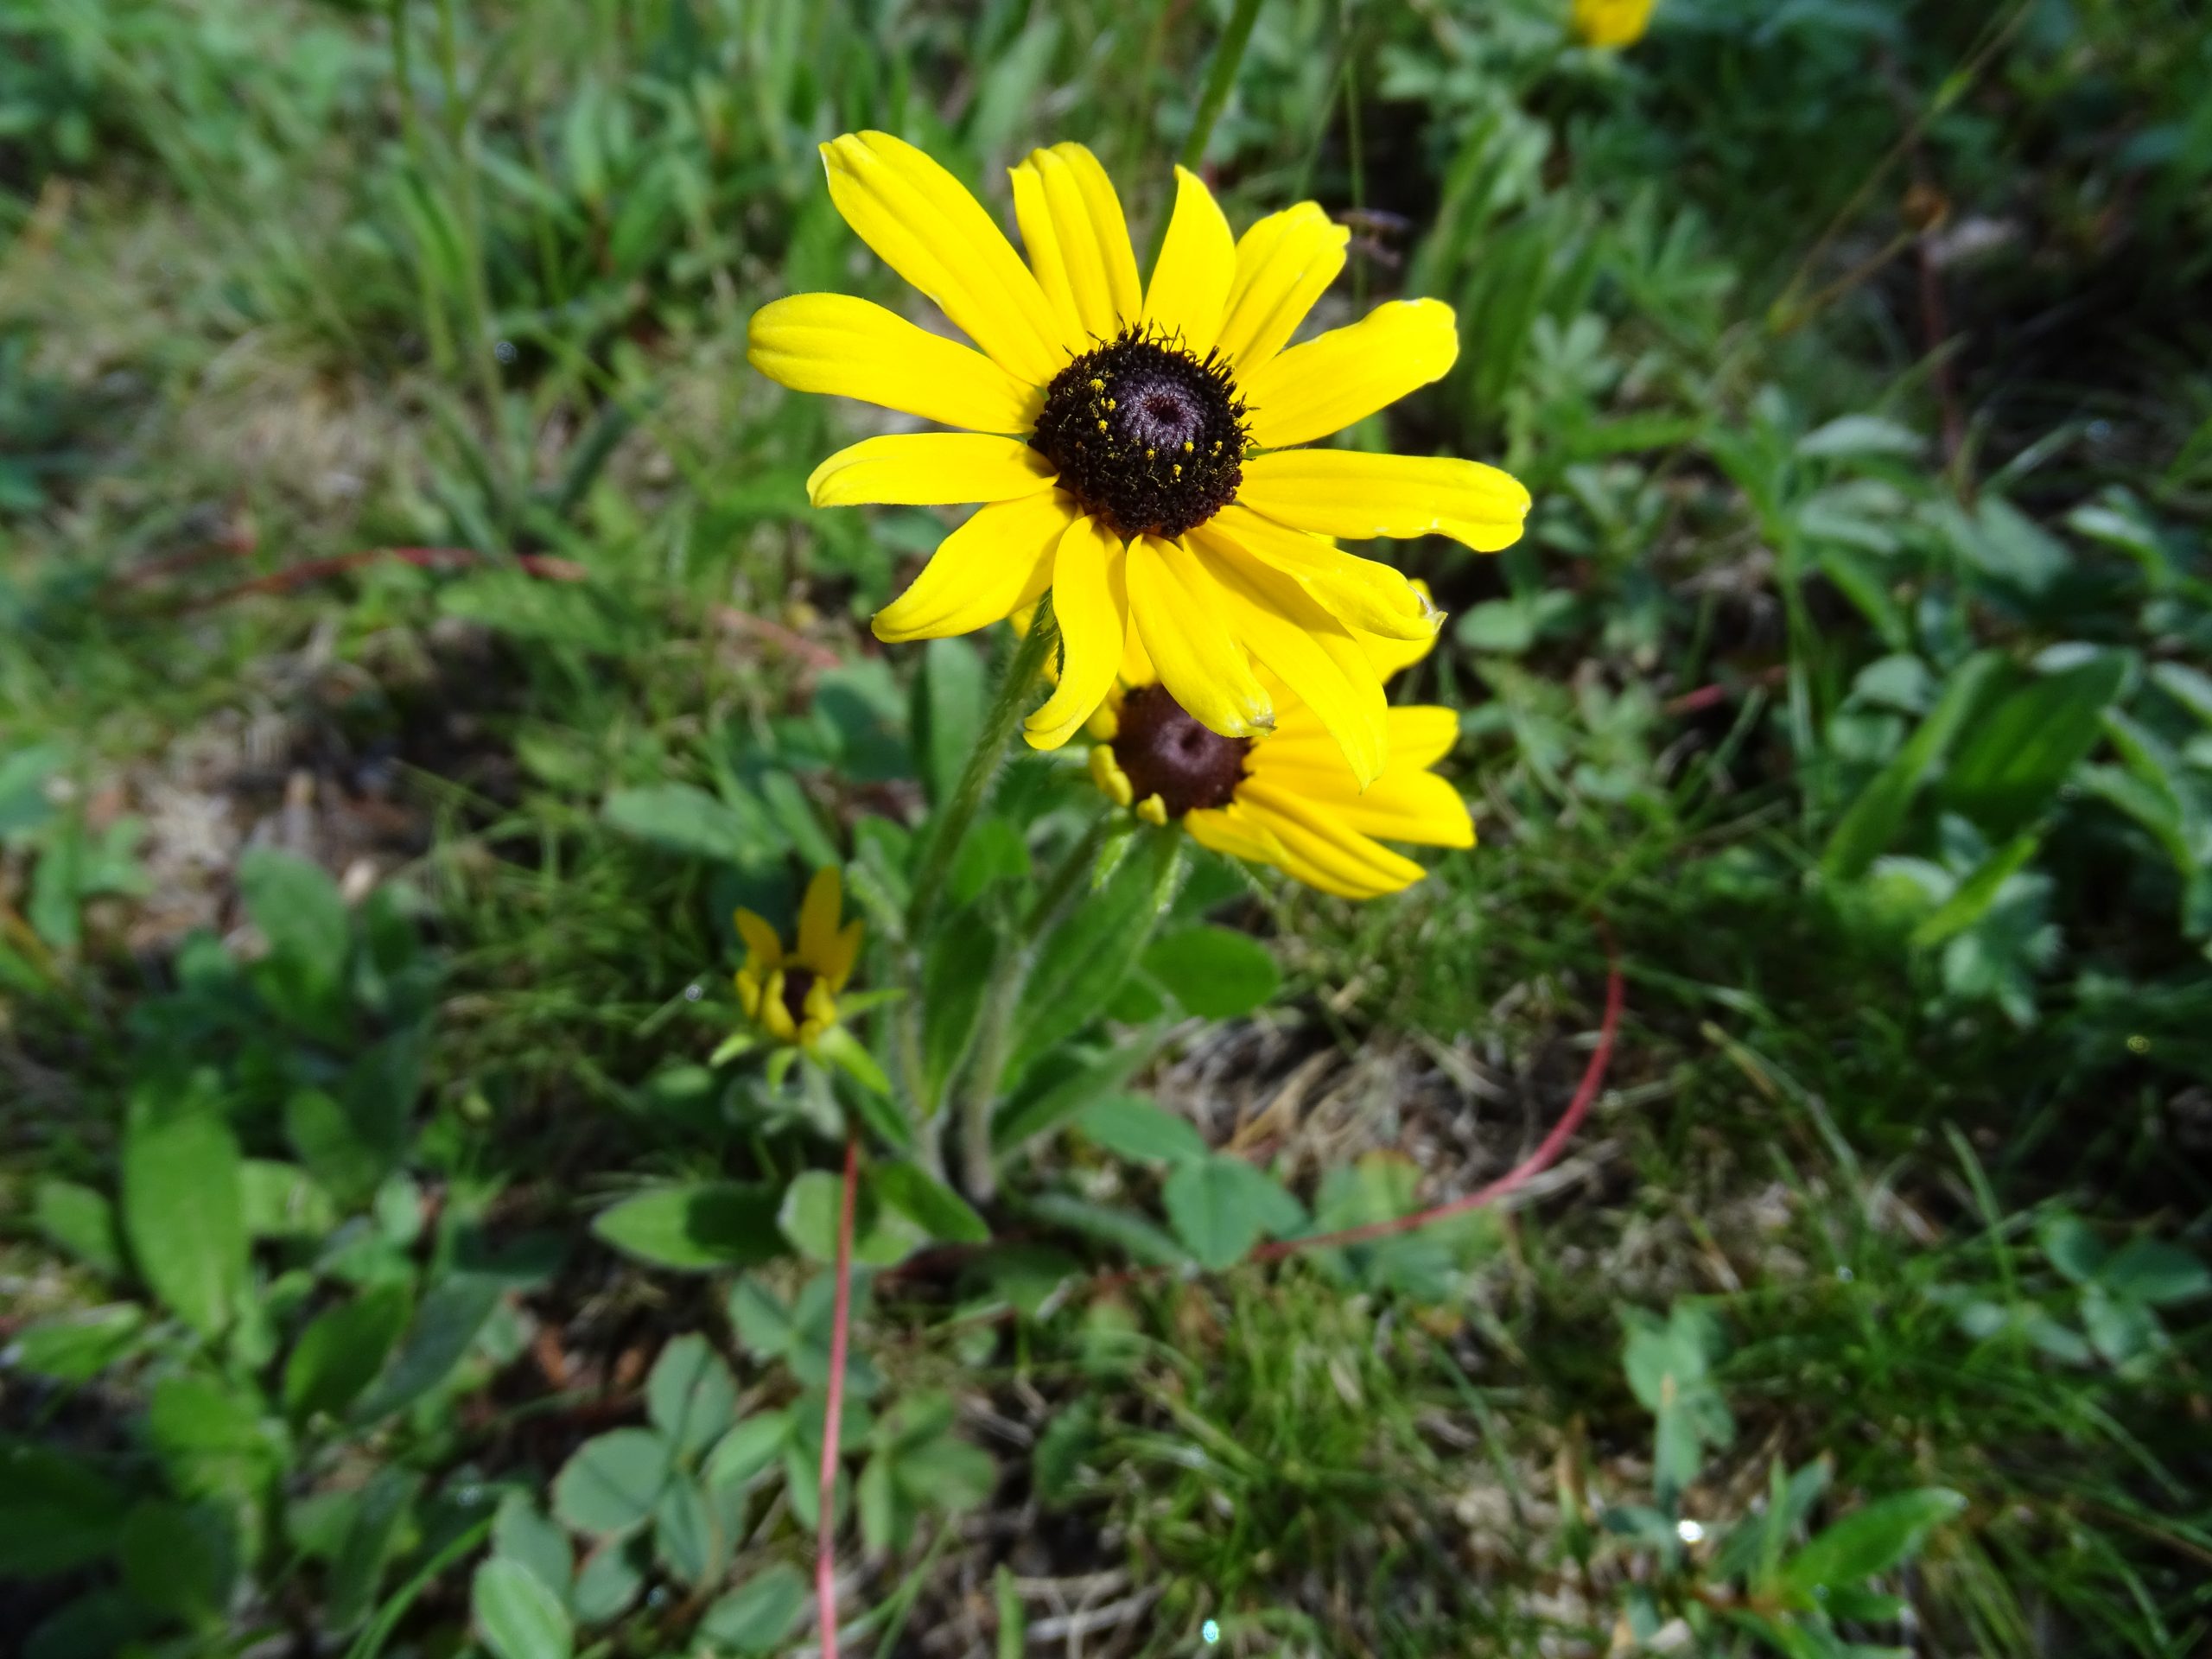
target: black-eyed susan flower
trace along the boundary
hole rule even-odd
[[[862,131],[823,146],[833,203],[862,239],[982,349],[972,350],[855,296],[808,293],[772,302],[752,319],[749,360],[793,389],[849,396],[965,430],[874,436],[830,456],[808,482],[816,505],[983,504],[941,543],[920,576],[873,624],[887,642],[959,634],[987,626],[1052,592],[1061,641],[1057,687],[1025,728],[1033,747],[1058,747],[1084,723],[1134,652],[1201,727],[1228,740],[1252,740],[1277,725],[1278,686],[1303,702],[1363,783],[1383,776],[1393,725],[1360,639],[1427,641],[1440,619],[1397,570],[1338,550],[1332,538],[1440,533],[1488,551],[1517,540],[1529,498],[1504,472],[1468,461],[1306,448],[1446,372],[1459,351],[1452,311],[1435,300],[1385,302],[1360,321],[1292,346],[1292,334],[1344,264],[1347,233],[1312,201],[1262,219],[1236,238],[1204,182],[1184,168],[1160,259],[1142,285],[1119,200],[1100,162],[1077,143],[1034,151],[1011,175],[1027,264],[969,192],[931,157],[892,135]]]
[[[1317,714],[1287,687],[1277,687],[1277,727],[1257,740],[1225,737],[1197,722],[1160,682],[1140,679],[1119,686],[1091,721],[1090,774],[1109,796],[1155,825],[1179,823],[1200,843],[1224,855],[1274,866],[1319,891],[1367,899],[1402,890],[1425,874],[1421,866],[1381,843],[1386,840],[1464,849],[1476,842],[1471,815],[1455,788],[1429,769],[1452,748],[1459,730],[1457,712],[1440,706],[1395,706],[1386,709],[1390,751],[1383,771],[1363,787]],[[1376,641],[1370,645],[1374,669],[1385,678],[1424,654],[1427,645]]]
[[[740,1004],[760,1033],[773,1043],[810,1050],[837,1026],[839,995],[849,980],[861,945],[864,925],[858,918],[841,926],[842,892],[840,871],[834,866],[820,868],[810,880],[802,903],[794,946],[787,952],[776,930],[760,916],[742,907],[735,912],[734,923],[748,954],[734,981]]]
[[[1620,48],[1634,44],[1646,33],[1656,0],[1573,0],[1571,24],[1577,39],[1586,45],[1603,48]]]

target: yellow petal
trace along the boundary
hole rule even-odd
[[[1474,830],[1465,802],[1451,782],[1424,769],[1403,765],[1396,755],[1386,772],[1360,791],[1337,756],[1331,754],[1311,762],[1286,760],[1271,753],[1274,744],[1256,745],[1248,760],[1250,781],[1290,791],[1323,809],[1332,822],[1372,837],[1462,849],[1474,845]]]
[[[1178,335],[1183,349],[1203,359],[1217,343],[1236,261],[1236,247],[1226,220],[1205,183],[1194,173],[1177,168],[1178,195],[1167,233],[1144,299],[1144,319],[1165,334]]]
[[[1352,632],[1329,615],[1294,579],[1247,557],[1217,558],[1211,568],[1228,607],[1228,623],[1255,658],[1281,681],[1325,727],[1362,786],[1382,776],[1388,755],[1385,698],[1381,683]],[[1253,751],[1256,755],[1270,746],[1263,742]]]
[[[1360,630],[1357,635],[1373,670],[1385,683],[1406,668],[1427,657],[1434,646],[1436,636],[1414,640],[1382,636]]]
[[[1105,169],[1086,147],[1070,143],[1035,151],[1012,172],[1016,213],[1030,261],[1046,295],[1063,320],[1063,334],[1079,347],[1109,340],[1141,315],[1141,302],[1136,264],[1121,205]]]
[[[1459,353],[1459,335],[1452,308],[1433,299],[1390,302],[1377,307],[1363,320],[1285,350],[1255,369],[1241,370],[1237,382],[1250,410],[1250,435],[1255,443],[1269,448],[1304,443],[1336,433],[1446,373]]]
[[[1042,454],[1019,438],[963,433],[893,434],[868,439],[834,454],[817,467],[808,480],[809,499],[817,508],[868,504],[946,505],[1007,500],[1050,489],[1055,471]]]
[[[829,865],[818,869],[809,882],[800,909],[793,960],[820,976],[827,974],[836,940],[842,906],[841,872],[836,865]]]
[[[1310,884],[1351,897],[1374,897],[1398,890],[1421,878],[1421,867],[1348,827],[1331,811],[1294,791],[1254,776],[1239,784],[1236,798],[1269,829],[1288,855],[1307,868],[1291,868],[1291,873]]]
[[[1128,598],[1131,620],[1162,685],[1198,723],[1227,737],[1251,737],[1273,728],[1273,701],[1254,676],[1245,648],[1230,629],[1220,586],[1190,548],[1144,535],[1131,543],[1128,553]]]
[[[920,150],[888,133],[868,131],[844,136],[822,147],[832,201],[850,226],[887,264],[930,299],[1007,372],[1027,384],[1041,387],[1065,364],[1070,352],[1057,315],[1039,284],[987,213],[954,176]]]
[[[804,1002],[805,1016],[803,1029],[811,1028],[812,1035],[818,1036],[836,1022],[837,1012],[834,992],[826,979],[817,978],[810,987]]]
[[[856,962],[864,935],[864,922],[856,917],[836,932],[826,954],[820,972],[823,980],[833,992],[842,991],[849,982]]]
[[[1118,671],[1118,679],[1124,686],[1136,686],[1157,683],[1160,677],[1146,650],[1139,630],[1133,626],[1126,631],[1122,658]]]
[[[749,964],[734,976],[734,985],[740,1004],[748,1019],[757,1018],[763,986],[760,976]]]
[[[1460,734],[1460,716],[1455,709],[1431,705],[1393,705],[1385,710],[1389,757],[1386,771],[1389,774],[1431,767],[1457,747]],[[1315,769],[1334,769],[1343,760],[1334,740],[1303,705],[1292,702],[1281,710],[1277,730],[1266,747],[1271,763],[1276,760]],[[1347,772],[1344,780],[1348,788],[1356,785]]]
[[[795,1039],[796,1025],[785,1001],[785,975],[779,970],[768,977],[763,988],[763,993],[756,1016],[757,1022],[776,1040],[787,1043]]]
[[[1363,538],[1377,536],[1409,537],[1434,531],[1481,551],[1496,551],[1518,540],[1530,502],[1527,490],[1502,470],[1465,460],[1363,454],[1336,450],[1302,449],[1263,454],[1245,462],[1237,500],[1273,519],[1316,534]]]
[[[1332,222],[1318,204],[1307,200],[1256,221],[1237,242],[1236,271],[1217,345],[1242,374],[1255,372],[1275,355],[1344,266],[1349,228]]]
[[[983,506],[944,539],[919,575],[899,598],[875,616],[871,625],[877,638],[889,643],[957,635],[985,627],[1033,603],[1050,584],[1054,550],[1075,513],[1071,499],[1054,490]]]
[[[1181,822],[1195,840],[1215,852],[1249,861],[1279,864],[1283,850],[1269,831],[1233,801],[1227,808],[1195,810],[1186,813]]]
[[[763,975],[779,968],[784,960],[781,941],[776,931],[766,919],[747,909],[740,908],[735,911],[734,919],[736,930],[747,950],[747,970]]]
[[[1057,749],[1083,726],[1109,692],[1122,657],[1128,616],[1124,554],[1119,537],[1087,516],[1076,518],[1063,537],[1055,556],[1052,595],[1060,638],[1059,681],[1050,699],[1027,719],[1024,735],[1032,747]]]
[[[1343,551],[1322,537],[1296,531],[1232,502],[1207,524],[1191,532],[1192,540],[1209,552],[1238,550],[1297,579],[1327,611],[1357,631],[1418,642],[1424,652],[1433,640],[1442,618],[1423,590],[1393,566]]]
[[[1635,43],[1646,31],[1654,6],[1654,0],[1576,0],[1572,11],[1572,25],[1576,36],[1586,45],[1599,48],[1617,48]]]
[[[1424,768],[1434,764],[1457,747],[1461,729],[1459,715],[1456,709],[1428,704],[1393,707],[1389,712],[1389,738],[1394,764]]]
[[[801,294],[774,301],[753,314],[748,327],[748,361],[766,377],[796,391],[848,397],[956,427],[995,433],[1023,433],[1033,427],[1042,396],[979,352],[916,326],[882,307],[856,297],[835,294]]]

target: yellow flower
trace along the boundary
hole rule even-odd
[[[1656,0],[1573,0],[1572,26],[1576,37],[1588,46],[1604,48],[1624,48],[1631,45],[1645,35]]]
[[[770,1039],[810,1049],[837,1022],[837,996],[850,977],[862,938],[863,925],[858,918],[840,927],[842,897],[840,871],[833,866],[819,869],[811,880],[801,906],[796,945],[787,955],[775,930],[761,917],[742,907],[734,912],[735,925],[747,949],[747,961],[735,976],[736,992],[746,1014]]]
[[[1286,688],[1277,687],[1278,722],[1274,734],[1254,740],[1225,738],[1198,725],[1160,683],[1138,679],[1116,690],[1091,721],[1090,772],[1101,789],[1148,822],[1162,825],[1179,820],[1199,842],[1225,855],[1277,867],[1310,887],[1346,897],[1366,899],[1400,891],[1422,877],[1423,868],[1380,843],[1379,838],[1451,848],[1471,848],[1476,836],[1466,805],[1452,785],[1427,769],[1452,748],[1459,730],[1456,711],[1432,705],[1389,707],[1389,757],[1382,773],[1363,789],[1315,712]],[[1368,646],[1376,672],[1385,678],[1426,653],[1427,645],[1376,640]]]
[[[858,398],[965,430],[874,436],[830,456],[809,480],[815,505],[984,504],[943,542],[917,582],[874,620],[877,637],[893,642],[969,632],[1052,594],[1062,643],[1057,689],[1026,726],[1033,747],[1065,743],[1110,690],[1126,652],[1143,656],[1182,707],[1214,734],[1249,739],[1275,725],[1278,685],[1310,707],[1363,782],[1383,775],[1392,722],[1360,639],[1428,640],[1440,619],[1397,570],[1338,550],[1332,538],[1440,533],[1485,551],[1517,540],[1529,498],[1504,472],[1467,461],[1306,448],[1446,372],[1459,351],[1452,311],[1435,300],[1385,302],[1359,321],[1291,346],[1291,335],[1344,264],[1348,232],[1310,200],[1262,219],[1236,238],[1203,181],[1183,168],[1160,260],[1142,287],[1120,202],[1100,162],[1077,143],[1037,150],[1011,172],[1015,213],[1030,258],[1025,264],[984,209],[942,166],[894,136],[863,131],[823,146],[832,201],[859,236],[982,349],[977,352],[851,296],[808,293],[771,302],[751,320],[749,360],[785,386]]]

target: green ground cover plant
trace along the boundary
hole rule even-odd
[[[2212,1630],[2206,1154],[2212,1131],[2212,401],[2204,300],[2212,274],[2212,21],[2176,0],[1389,3],[597,0],[584,5],[0,0],[0,1651],[35,1656],[1125,1655],[2194,1654]],[[817,146],[874,130],[915,144],[1012,226],[1007,168],[1055,143],[1086,144],[1118,184],[1140,269],[1168,238],[1179,161],[1242,226],[1310,199],[1347,243],[1307,334],[1404,300],[1452,308],[1450,371],[1324,442],[1342,451],[1494,460],[1529,489],[1526,533],[1494,554],[1431,534],[1366,543],[1449,616],[1390,702],[1457,711],[1446,776],[1479,832],[1402,894],[1354,903],[1125,809],[1106,762],[1019,741],[1072,612],[921,643],[869,632],[957,519],[937,505],[810,506],[823,457],[907,423],[779,386],[747,362],[764,306],[835,291],[930,319],[838,217]]]

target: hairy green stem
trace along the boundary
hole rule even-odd
[[[962,1100],[960,1149],[964,1190],[974,1201],[985,1203],[995,1195],[996,1171],[991,1141],[992,1121],[1015,1033],[1014,1016],[1039,945],[1054,926],[1096,861],[1113,817],[1111,810],[1102,813],[1065,855],[1019,930],[996,962],[983,995],[982,1019],[967,1088]]]
[[[1014,731],[1026,712],[1024,705],[1058,639],[1048,594],[1038,607],[1029,631],[1019,645],[977,734],[976,743],[944,810],[936,817],[916,875],[907,917],[907,934],[918,969],[924,937],[954,855],[983,802]]]

